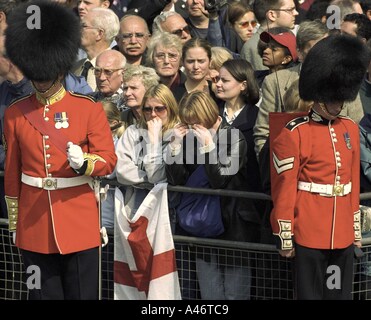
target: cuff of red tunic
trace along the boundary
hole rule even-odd
[[[283,250],[288,250],[293,249],[292,226],[291,220],[286,220],[278,219],[277,222],[279,226],[279,232],[277,233],[272,233],[277,236],[279,240],[277,244],[278,249]]]

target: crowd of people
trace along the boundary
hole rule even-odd
[[[0,167],[6,174],[0,185],[1,216],[9,219],[9,226],[26,266],[36,264],[43,268],[42,288],[32,291],[31,299],[97,299],[99,235],[101,227],[114,228],[114,189],[108,190],[106,202],[97,203],[99,177],[118,180],[128,216],[133,217],[149,192],[141,183],[186,185],[188,179],[202,164],[211,188],[272,194],[272,202],[220,196],[224,232],[215,238],[224,240],[276,244],[282,256],[297,259],[297,290],[299,299],[350,299],[352,248],[360,246],[361,234],[359,207],[359,192],[371,190],[371,150],[369,146],[371,98],[371,2],[366,0],[292,0],[241,0],[215,1],[215,7],[205,7],[205,0],[88,0],[0,0],[0,127],[3,139],[0,149]],[[191,277],[197,279],[202,299],[250,299],[251,271],[248,263],[240,263],[232,268],[211,250],[205,257],[190,253],[188,257],[196,267]],[[176,211],[182,195],[168,192],[169,214],[173,234],[193,236],[179,225]],[[327,266],[338,264],[345,275],[340,290],[326,291]],[[41,29],[28,28],[26,8],[31,4],[40,6]],[[274,122],[273,114],[287,114],[284,121]]]

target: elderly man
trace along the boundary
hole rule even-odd
[[[123,80],[123,71],[126,64],[126,58],[119,52],[115,50],[108,50],[103,52],[97,57],[96,62],[96,66],[94,70],[97,86],[97,91],[92,95],[99,101],[110,101],[115,103],[117,107],[121,112],[124,107],[123,94],[122,88]]]
[[[110,45],[119,31],[119,21],[117,15],[112,10],[103,8],[95,8],[86,13],[88,14],[81,19],[81,27],[82,31],[81,38],[81,45],[87,54],[87,58],[79,60],[73,68],[73,72],[77,75],[81,75],[85,77],[88,83],[94,92],[96,89],[96,84],[94,72],[94,68],[96,64],[96,57],[102,52],[110,49]]]
[[[152,29],[154,33],[158,31],[163,32],[168,32],[174,34],[180,38],[183,44],[191,38],[190,29],[187,23],[183,17],[179,13],[172,11],[168,11],[161,14],[157,16],[154,20]]]
[[[118,45],[119,51],[124,55],[127,60],[127,63],[131,65],[140,65],[144,64],[145,60],[145,52],[147,47],[147,43],[150,38],[150,34],[148,26],[145,20],[139,16],[135,15],[128,14],[123,17],[120,22],[120,28],[119,33],[116,38]]]

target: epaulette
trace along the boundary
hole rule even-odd
[[[348,116],[338,115],[338,118],[345,119],[345,120],[349,120],[356,124],[356,122]]]
[[[303,116],[305,117],[299,117],[294,119],[287,123],[285,127],[289,130],[292,131],[299,126],[305,123],[308,123],[309,121],[309,117],[307,116]]]
[[[28,98],[35,93],[31,93],[27,95],[19,98],[11,102],[11,103],[8,107],[8,108],[17,103],[20,101],[21,101]]]
[[[73,96],[84,98],[85,98],[91,101],[92,102],[97,102],[97,100],[93,97],[88,95],[76,93],[71,91],[68,92]]]

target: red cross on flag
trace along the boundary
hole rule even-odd
[[[124,199],[120,190],[116,187],[115,196],[115,229],[114,252],[114,300],[181,300],[179,281],[176,266],[174,244],[170,226],[166,183],[161,183],[154,186],[144,200],[132,219],[127,216],[124,207]]]

